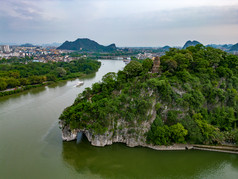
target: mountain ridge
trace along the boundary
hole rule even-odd
[[[106,46],[101,45],[95,41],[91,40],[87,38],[79,38],[72,42],[68,41],[66,41],[60,46],[56,49],[67,50],[74,50],[78,51],[78,50],[94,52],[109,52],[114,51],[116,50],[116,46],[117,45],[113,44]]]
[[[229,51],[238,51],[238,43],[237,43],[232,46],[231,47]]]
[[[185,44],[182,49],[185,49],[190,46],[196,46],[197,44],[201,44],[201,43],[195,40],[194,41],[188,40]]]

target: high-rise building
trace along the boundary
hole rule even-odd
[[[9,53],[10,52],[10,48],[9,45],[1,45],[0,47],[1,51],[3,51],[5,53]]]

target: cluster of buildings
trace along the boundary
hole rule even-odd
[[[57,62],[61,61],[65,62],[69,62],[78,58],[79,57],[72,57],[68,55],[64,55],[67,54],[72,51],[66,50],[59,50],[54,47],[49,47],[45,48],[40,46],[27,45],[15,46],[4,45],[0,45],[0,60],[3,58],[7,59],[11,59],[13,57],[22,58],[29,57],[34,60],[32,61],[35,62],[44,62],[42,63],[51,62]],[[161,56],[165,53],[163,52],[158,52],[156,53],[150,52],[149,53],[147,49],[138,50],[140,49],[130,49],[125,51],[129,52],[127,53],[131,53],[133,52],[134,54],[118,56],[106,56],[102,58],[105,58],[110,59],[123,60],[126,62],[130,62],[130,56],[134,56],[138,59],[143,59],[141,60],[148,58],[152,59],[152,58],[157,56]],[[86,55],[84,55],[80,57],[86,57]],[[132,51],[134,50],[135,52]]]
[[[33,58],[33,62],[47,62],[51,61],[55,62],[60,61],[68,62],[74,60],[74,58],[66,55],[64,56],[61,54],[66,52],[62,50],[58,50],[55,48],[47,48],[32,46],[33,47],[18,46],[0,45],[0,59],[2,58],[9,59],[13,57],[22,58],[28,57],[32,57]]]
[[[143,53],[138,53],[136,56],[137,59],[141,59],[141,60],[149,58],[150,59],[152,59],[154,57],[161,56],[165,54],[164,52],[156,53],[149,53],[145,52]]]
[[[36,56],[33,58],[33,62],[41,62],[45,63],[50,62],[69,62],[78,58],[74,57],[71,57],[67,55],[63,56],[59,55],[51,54],[50,55],[46,55]]]

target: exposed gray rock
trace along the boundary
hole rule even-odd
[[[155,105],[157,100],[153,100],[151,110],[149,110],[147,115],[151,115],[151,119],[147,121],[144,121],[140,124],[135,123],[133,127],[129,127],[129,123],[121,119],[117,120],[117,125],[116,129],[113,129],[114,124],[110,127],[109,128],[107,132],[103,134],[93,134],[93,132],[88,130],[82,129],[84,130],[77,129],[71,130],[69,126],[62,123],[60,123],[62,130],[62,139],[65,141],[69,141],[76,140],[78,132],[82,132],[87,138],[90,143],[95,146],[101,146],[110,145],[114,143],[119,143],[117,142],[124,143],[130,147],[141,146],[145,146],[146,144],[146,138],[145,133],[149,131],[151,126],[151,125],[155,119],[156,115]]]
[[[192,145],[184,144],[176,144],[169,146],[155,146],[150,144],[146,144],[145,137],[138,135],[139,136],[134,136],[130,134],[121,134],[113,135],[113,132],[108,132],[104,134],[100,135],[94,135],[90,132],[87,130],[83,131],[75,130],[71,131],[68,126],[65,126],[63,130],[62,131],[62,138],[65,142],[66,141],[76,140],[78,131],[79,132],[83,132],[87,138],[91,145],[101,147],[108,145],[112,145],[114,143],[124,143],[129,147],[134,147],[138,146],[147,147],[156,150],[183,150],[192,149],[193,147]],[[123,130],[125,131],[123,132],[127,131],[129,130]]]
[[[79,130],[72,130],[68,127],[70,126],[64,126],[62,130],[62,140],[65,141],[69,141],[76,140],[77,136],[77,132],[78,134]]]

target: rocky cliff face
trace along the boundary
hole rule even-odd
[[[131,134],[128,133],[129,130],[128,129],[124,129],[116,132],[116,134],[112,132],[107,132],[103,134],[94,134],[91,132],[87,130],[80,130],[76,129],[74,130],[70,130],[69,126],[65,126],[62,131],[62,137],[63,141],[69,141],[76,140],[77,138],[77,134],[80,132],[82,132],[87,138],[91,145],[96,146],[101,146],[110,145],[117,142],[124,143],[128,146],[130,147],[141,146],[145,145],[146,137],[140,134],[137,135]],[[146,129],[149,130],[149,129],[150,128]]]
[[[102,134],[94,134],[91,132],[87,130],[80,130],[78,129],[70,130],[69,126],[65,126],[62,130],[62,139],[65,141],[70,141],[75,140],[77,139],[77,135],[80,131],[81,132],[85,135],[90,143],[95,146],[99,146],[102,147],[106,145],[110,145],[117,142],[125,143],[128,147],[142,146],[146,144],[146,136],[144,135],[150,128],[151,123],[150,125],[147,121],[147,123],[143,123],[140,128],[132,129],[125,128],[121,129],[117,129],[117,130],[113,132],[107,131],[106,133]],[[137,132],[133,133],[132,134],[131,130],[135,131]]]
[[[75,140],[77,139],[77,135],[80,131],[81,132],[85,135],[90,143],[94,146],[101,146],[110,145],[117,142],[124,143],[128,146],[131,147],[139,146],[143,146],[147,145],[146,142],[146,135],[145,135],[150,129],[151,125],[155,119],[156,115],[155,104],[157,103],[154,101],[152,105],[152,109],[150,111],[149,110],[147,115],[151,115],[152,116],[150,120],[148,121],[144,121],[140,124],[135,124],[136,127],[129,127],[129,123],[123,120],[117,120],[116,129],[113,128],[114,125],[110,126],[107,132],[103,134],[94,134],[92,131],[86,130],[77,129],[71,130],[69,126],[68,125],[64,126],[64,124],[60,123],[62,130],[62,137],[63,141],[70,141]]]
[[[101,146],[111,145],[114,143],[124,143],[128,146],[131,147],[140,146],[152,148],[158,150],[177,150],[177,148],[178,147],[163,146],[162,148],[157,146],[150,145],[146,143],[146,134],[150,129],[152,124],[156,117],[156,111],[155,107],[156,103],[161,101],[157,101],[154,99],[151,106],[150,110],[147,112],[147,116],[150,116],[150,120],[147,120],[140,123],[137,123],[135,119],[133,126],[133,127],[127,122],[126,121],[121,119],[114,121],[113,122],[109,127],[107,131],[103,134],[96,134],[92,131],[91,131],[84,129],[75,129],[71,130],[69,125],[65,125],[61,120],[60,124],[62,131],[62,137],[63,141],[68,141],[77,140],[77,136],[80,132],[84,134],[87,138],[91,145],[96,146]],[[162,105],[163,110],[162,111],[162,115],[166,116],[169,109],[166,105]],[[181,95],[185,92],[183,92],[175,88],[173,89],[177,94]],[[153,91],[149,91],[149,96],[153,96]],[[183,150],[187,147],[182,146],[184,147],[178,149],[179,150]],[[177,109],[171,108],[172,110],[176,110],[181,111],[181,109]]]
[[[84,130],[84,131],[76,129],[77,130],[70,130],[69,126],[65,126],[62,131],[62,139],[65,141],[70,141],[75,140],[77,139],[77,135],[80,131],[81,132],[86,136],[91,145],[101,147],[108,145],[112,145],[114,143],[124,143],[129,147],[134,147],[138,146],[147,147],[156,150],[186,150],[191,149],[194,147],[192,145],[186,144],[176,144],[168,146],[158,146],[146,143],[146,137],[143,135],[133,135],[129,134],[127,129],[123,129],[122,131],[118,131],[116,135],[112,132],[108,132],[104,134],[98,135],[93,135],[90,131]],[[149,129],[151,127],[146,127],[151,125],[147,124],[144,124],[144,130],[142,133]]]

